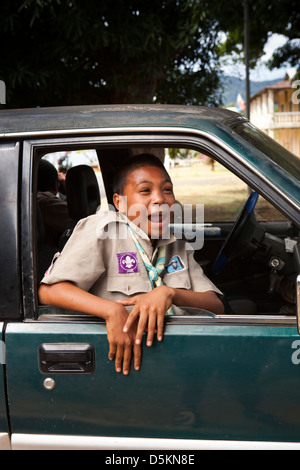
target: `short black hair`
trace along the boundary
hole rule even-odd
[[[137,155],[128,159],[118,168],[116,173],[114,177],[113,188],[113,192],[119,194],[123,194],[124,190],[127,180],[128,174],[137,169],[148,166],[153,166],[157,167],[161,169],[169,176],[167,171],[164,165],[160,159],[151,154],[147,154],[143,154]]]
[[[45,160],[41,160],[39,164],[38,173],[38,177],[37,190],[40,191],[50,191],[56,188],[55,187],[55,186],[58,181],[58,173],[55,167],[49,161]]]

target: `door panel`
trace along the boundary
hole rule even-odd
[[[19,265],[19,219],[18,215],[19,203],[18,195],[19,175],[19,159],[20,147],[19,143],[9,143],[8,142],[0,144],[0,196],[1,218],[1,233],[0,256],[1,261],[0,280],[0,319],[4,320],[7,318],[17,320],[21,318],[20,306],[21,302],[19,278],[20,278]]]
[[[297,363],[297,343],[293,342],[298,338],[296,328],[289,327],[200,325],[195,319],[193,324],[167,324],[164,341],[149,348],[144,346],[142,367],[139,372],[133,371],[127,376],[115,373],[114,364],[107,359],[108,346],[104,324],[30,323],[8,325],[6,336],[8,393],[12,432],[21,433],[108,436],[151,438],[171,438],[299,441],[300,409],[300,367]],[[40,344],[63,343],[89,343],[95,348],[95,372],[90,374],[44,374],[39,370],[38,353]],[[45,388],[43,383],[46,378],[54,379],[55,385],[51,390]]]

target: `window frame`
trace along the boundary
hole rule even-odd
[[[109,148],[134,147],[175,147],[187,148],[202,152],[219,162],[258,192],[293,221],[297,214],[295,209],[285,197],[279,197],[278,190],[269,180],[263,179],[232,152],[221,146],[221,142],[214,142],[212,136],[206,135],[198,135],[186,132],[162,129],[153,131],[142,129],[125,131],[116,129],[112,132],[108,133],[104,131],[89,135],[76,136],[71,135],[23,140],[21,203],[21,253],[24,321],[34,321],[98,322],[103,320],[76,313],[67,315],[53,314],[38,316],[38,303],[35,268],[36,254],[36,208],[35,204],[37,164],[43,155],[57,151],[68,150]],[[205,316],[197,317],[191,316],[170,318],[166,321],[178,324],[197,324],[264,325],[269,326],[278,325],[290,327],[296,325],[296,317],[276,316],[234,316],[226,315],[221,318]]]

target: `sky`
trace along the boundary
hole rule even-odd
[[[273,80],[277,79],[282,80],[287,72],[292,78],[297,69],[286,67],[279,69],[274,69],[270,71],[265,64],[270,58],[272,54],[275,49],[281,46],[285,43],[287,39],[285,36],[277,34],[273,34],[269,39],[265,46],[264,50],[265,54],[261,58],[258,63],[256,68],[250,71],[250,79],[254,81],[258,81]],[[228,64],[223,66],[224,73],[227,75],[234,76],[243,79],[245,78],[245,68],[243,64],[229,64],[230,60],[231,59],[227,58]]]

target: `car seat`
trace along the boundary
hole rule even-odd
[[[74,222],[73,227],[67,229],[61,237],[59,243],[59,249],[62,250],[65,244],[71,235],[77,222],[82,219],[95,213],[99,208],[101,203],[99,186],[95,172],[89,165],[78,165],[69,169],[66,175],[66,192],[69,215]]]
[[[69,215],[76,222],[83,218],[84,218],[95,213],[100,205],[100,194],[98,182],[94,171],[89,165],[79,165],[69,169],[66,175],[66,191]]]

